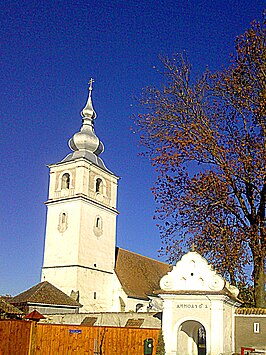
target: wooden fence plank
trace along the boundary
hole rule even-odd
[[[30,332],[31,325],[30,322],[13,320],[0,320],[0,354],[3,355],[17,354],[24,355],[28,355],[29,350]]]

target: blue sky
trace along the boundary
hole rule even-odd
[[[161,77],[153,67],[160,66],[158,55],[170,55],[186,50],[196,73],[203,71],[207,65],[212,70],[216,70],[227,64],[237,35],[243,33],[253,19],[262,19],[263,1],[212,0],[112,1],[101,0],[57,1],[17,1],[1,0],[1,35],[2,39],[1,76],[1,95],[0,102],[1,118],[0,141],[1,145],[0,204],[0,294],[10,294],[15,295],[39,282],[42,263],[46,212],[45,202],[47,198],[48,182],[48,165],[62,160],[69,151],[67,141],[81,126],[80,112],[86,102],[89,77],[95,78],[93,97],[94,107],[98,115],[95,126],[96,132],[105,145],[105,151],[102,157],[108,168],[121,177],[119,185],[118,206],[117,244],[122,247],[157,259],[161,241],[153,217],[155,207],[150,190],[157,176],[147,160],[138,156],[141,149],[138,144],[138,137],[130,131],[132,112],[138,112],[133,97],[140,94],[142,88],[150,84],[159,85]]]

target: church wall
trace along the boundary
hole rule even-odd
[[[112,271],[114,270],[116,225],[116,214],[111,212],[102,206],[100,205],[93,205],[85,201],[81,203],[80,232],[79,247],[78,256],[79,254],[78,262],[79,264],[92,267],[96,267],[102,270]],[[98,221],[99,226],[96,225]]]
[[[115,275],[113,283],[113,289],[112,293],[113,297],[113,304],[112,309],[108,310],[110,311],[117,312],[124,312],[126,311],[127,301],[127,295],[124,291],[118,278],[116,274]]]
[[[84,306],[81,308],[81,312],[85,312],[92,311],[96,312],[103,311],[109,311],[113,309],[113,286],[115,274],[95,269],[82,268],[78,268],[77,272],[78,274],[78,281],[77,290],[74,291],[79,291],[79,302]]]
[[[63,201],[49,206],[47,213],[47,219],[46,234],[44,258],[44,267],[48,266],[71,265],[78,263],[79,240],[73,236],[79,234],[80,226],[78,222],[81,212],[79,203],[76,201]],[[65,221],[62,223],[62,217],[65,213]]]
[[[56,287],[68,295],[70,295],[70,294],[72,290],[76,291],[78,287],[78,278],[77,276],[76,267],[71,266],[73,267],[58,267],[46,268],[42,270],[42,276],[41,281],[47,281],[54,285]]]

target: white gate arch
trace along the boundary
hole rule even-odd
[[[234,308],[241,305],[237,298],[238,289],[230,285],[218,274],[213,269],[201,255],[194,251],[186,254],[180,260],[167,275],[163,276],[160,282],[161,290],[157,293],[163,301],[162,326],[165,344],[166,355],[199,355],[198,350],[199,348],[196,339],[196,332],[202,324],[204,328],[206,337],[206,355],[215,355],[225,353],[229,353],[234,351],[234,324],[233,320]]]
[[[193,355],[197,355],[199,351],[195,351],[198,344],[195,338],[196,333],[194,332],[201,326],[203,326],[205,331],[206,337],[206,354],[209,349],[208,346],[210,343],[210,333],[207,322],[204,319],[196,317],[186,316],[179,319],[175,323],[172,328],[168,320],[163,320],[163,325],[164,339],[166,346],[166,354],[177,355],[186,355],[184,354]],[[185,353],[184,351],[184,347],[185,346],[181,347],[180,340],[182,340],[180,336],[180,332],[182,327],[186,322],[194,323],[194,326],[197,325],[196,329],[192,329],[191,334],[192,336],[190,340],[189,337],[183,337],[183,339],[187,338],[188,343],[192,343],[189,352]],[[193,343],[194,341],[194,347],[194,351],[192,351]],[[194,335],[194,340],[193,338]]]

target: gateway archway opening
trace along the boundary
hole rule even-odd
[[[206,355],[206,332],[204,327],[199,321],[190,320],[182,323],[178,329],[177,340],[177,355]]]

